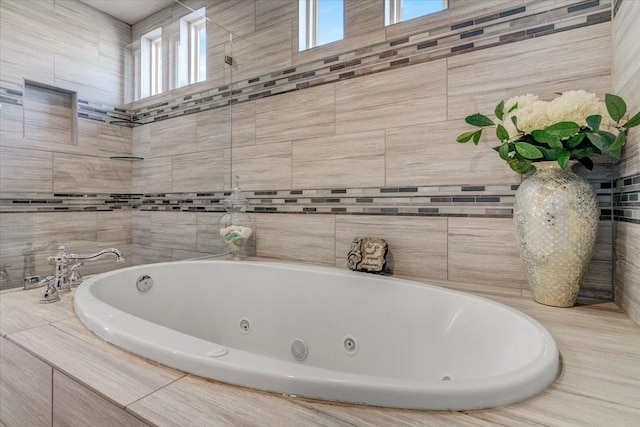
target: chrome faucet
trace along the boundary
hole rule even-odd
[[[78,268],[84,265],[84,261],[93,259],[108,253],[112,253],[116,255],[116,262],[121,263],[127,260],[120,251],[114,248],[104,249],[92,255],[80,255],[67,253],[65,246],[60,246],[57,254],[47,259],[55,264],[55,271],[54,276],[49,276],[39,282],[39,284],[48,286],[42,291],[41,300],[42,303],[59,301],[59,297],[58,293],[65,293],[70,291],[72,287],[78,286],[82,282],[82,278]],[[70,266],[68,265],[77,261],[81,261]]]

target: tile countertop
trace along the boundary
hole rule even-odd
[[[38,304],[40,290],[10,292],[0,295],[0,334],[7,339],[134,416],[152,425],[165,426],[225,425],[288,426],[405,426],[428,425],[485,426],[493,425],[604,426],[640,426],[640,327],[611,302],[602,303],[592,302],[566,309],[542,306],[521,295],[519,290],[507,289],[503,292],[475,285],[428,280],[432,283],[481,295],[523,311],[541,322],[552,334],[560,349],[563,367],[558,379],[545,391],[523,402],[493,409],[457,412],[404,410],[329,403],[299,398],[290,398],[207,380],[158,365],[124,351],[100,339],[82,325],[73,312],[72,295],[63,295],[61,301],[53,304]]]

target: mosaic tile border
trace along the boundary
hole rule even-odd
[[[246,191],[242,194],[249,200],[248,212],[259,213],[331,214],[348,215],[379,215],[508,218],[512,217],[513,201],[518,185],[498,185],[393,187],[373,188],[350,188]],[[72,211],[107,211],[119,209],[130,209],[144,211],[189,212],[225,212],[221,201],[231,193],[223,191],[207,192],[130,194],[85,194],[77,193],[61,194],[5,193],[0,196],[0,213],[30,213]],[[598,196],[602,220],[614,219],[614,207],[612,199],[612,182],[592,182]],[[633,203],[640,186],[633,180],[640,181],[639,175],[630,182],[636,187],[629,192],[624,180],[616,191],[620,192],[619,203]],[[638,212],[636,205],[619,205],[617,219],[624,220],[633,220]]]
[[[4,192],[0,194],[0,213],[32,213],[55,212],[84,212],[107,211],[130,209],[134,200],[143,198],[143,194],[122,194],[112,193],[108,194],[92,193],[7,193]]]
[[[78,117],[108,123],[132,126],[173,118],[294,91],[421,63],[482,49],[610,21],[612,13],[612,0],[566,0],[551,4],[546,1],[531,3],[514,8],[510,6],[503,11],[444,26],[436,26],[410,36],[362,48],[335,56],[284,69],[242,80],[231,85],[223,86],[169,100],[164,100],[136,110],[129,110],[93,103],[83,100],[78,100]],[[0,101],[22,106],[22,91],[0,87]],[[615,0],[617,9],[622,0]]]
[[[640,174],[621,178],[614,181],[613,186],[613,214],[614,220],[629,222],[640,224]]]

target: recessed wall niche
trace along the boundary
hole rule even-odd
[[[64,144],[77,145],[77,96],[75,92],[31,81],[25,81],[25,90],[23,110],[24,114],[24,138],[29,139]]]

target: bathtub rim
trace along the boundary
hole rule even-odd
[[[512,307],[484,297],[427,283],[391,276],[373,276],[408,285],[432,288],[438,292],[451,293],[498,306],[524,319],[535,327],[542,341],[541,350],[528,364],[501,375],[482,379],[432,383],[428,384],[404,379],[393,381],[388,377],[348,373],[275,359],[220,345],[159,325],[122,311],[103,302],[94,295],[93,286],[101,280],[125,271],[143,270],[151,266],[185,264],[238,263],[238,261],[214,259],[201,259],[166,262],[133,266],[88,277],[74,295],[74,310],[81,323],[100,338],[134,354],[180,371],[226,383],[269,392],[321,400],[373,406],[427,410],[467,410],[491,408],[522,401],[543,391],[554,382],[560,372],[560,355],[555,341],[548,330],[534,318]],[[240,262],[245,264],[311,271],[363,275],[367,274],[330,267],[295,263],[253,260]],[[243,365],[239,366],[227,362],[231,357],[209,357],[205,354],[225,348],[230,356],[253,361],[268,361],[271,368],[279,368],[276,372],[257,369]],[[328,379],[321,374],[338,372],[343,379]],[[198,356],[187,349],[195,344],[200,351]],[[490,391],[492,396],[489,400],[482,394]],[[305,387],[304,392],[299,388],[302,383]],[[147,335],[146,339],[141,339],[141,335]],[[455,396],[455,404],[450,402]]]

